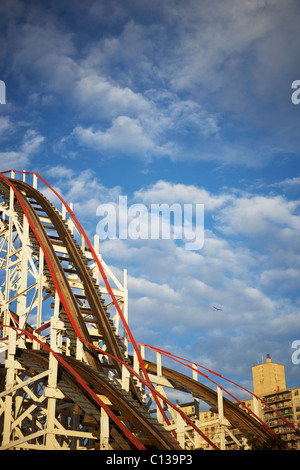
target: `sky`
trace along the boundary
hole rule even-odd
[[[11,169],[39,172],[74,208],[75,213],[92,240],[100,221],[99,210],[105,203],[118,208],[119,196],[126,196],[129,207],[140,203],[150,211],[151,204],[204,205],[204,243],[199,249],[188,249],[181,239],[102,237],[100,250],[106,262],[119,277],[127,268],[129,295],[129,326],[136,340],[161,348],[205,366],[252,389],[251,367],[265,361],[268,353],[274,362],[285,365],[287,386],[300,385],[300,364],[292,363],[293,342],[300,340],[299,316],[300,242],[300,192],[300,111],[292,84],[300,78],[300,3],[296,0],[150,0],[79,0],[68,1],[2,0],[0,4],[0,78],[6,86],[5,103],[0,104],[0,171]]]

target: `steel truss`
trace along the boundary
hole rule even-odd
[[[101,257],[97,235],[92,246],[72,210],[37,173],[13,172],[0,174],[0,192],[2,199],[0,206],[0,398],[0,449],[136,450],[153,449],[168,450],[225,449],[228,436],[242,448],[280,447],[281,443],[257,417],[248,413],[223,396],[224,389],[218,385],[215,391],[200,382],[201,370],[198,366],[185,364],[170,354],[135,342],[128,325],[128,306],[127,273],[125,269],[120,281]],[[204,424],[199,421],[199,401],[207,403],[214,412],[213,422],[217,431],[212,439],[204,434]],[[192,378],[162,364],[162,357],[169,362],[175,360],[192,370]],[[175,392],[187,397],[192,403],[175,403],[168,396],[174,396]],[[43,194],[61,203],[60,212]],[[233,432],[233,428],[240,429],[240,439]]]

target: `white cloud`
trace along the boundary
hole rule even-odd
[[[196,2],[189,1],[172,9],[169,4],[169,25],[177,28],[173,46],[164,63],[161,55],[161,73],[169,77],[174,90],[192,90],[194,94],[199,92],[199,80],[203,87],[201,96],[219,103],[223,109],[231,109],[235,111],[252,113],[252,106],[258,106],[256,100],[249,99],[249,93],[264,100],[272,98],[272,93],[281,81],[293,67],[293,57],[299,46],[292,38],[297,29],[298,3],[292,0],[284,5],[278,0],[268,3],[261,1],[238,2],[232,0],[225,2],[215,2],[213,6],[209,1]],[[176,66],[180,62],[180,67]]]
[[[10,151],[6,151],[8,152],[0,152],[0,165],[1,171],[9,170],[11,169],[15,169],[26,167],[29,161],[28,156],[20,152]]]
[[[6,116],[0,116],[0,138],[2,139],[4,138],[13,131],[13,125],[10,118]]]
[[[250,195],[246,197],[237,198],[221,212],[216,216],[218,229],[226,235],[234,238],[245,237],[249,242],[254,241],[258,250],[262,251],[269,255],[266,260],[266,265],[273,268],[281,263],[282,266],[300,266],[299,261],[300,256],[299,249],[300,220],[299,213],[300,201],[290,201],[281,196],[264,196]]]
[[[218,134],[218,126],[217,117],[206,112],[198,105],[191,101],[185,101],[173,94],[165,100],[161,100],[161,91],[153,90],[142,95],[134,93],[130,90],[118,88],[106,82],[103,88],[101,77],[97,77],[98,82],[93,92],[93,87],[89,87],[85,90],[78,92],[82,113],[84,114],[86,109],[90,115],[107,120],[111,119],[110,127],[104,129],[103,125],[94,125],[88,128],[77,126],[74,130],[72,135],[78,138],[79,142],[98,150],[112,154],[116,152],[130,156],[138,156],[147,160],[157,157],[168,157],[172,159],[183,159],[181,144],[177,142],[175,135],[185,136],[188,132],[204,137],[214,136]]]
[[[231,207],[224,212],[221,220],[231,227],[232,232],[254,235],[270,231],[271,226],[277,228],[283,228],[287,226],[295,230],[299,229],[300,220],[296,212],[299,207],[299,201],[289,201],[281,196],[275,196],[271,197],[265,196],[253,196],[249,195],[249,197],[236,198]]]
[[[119,186],[109,188],[103,185],[92,170],[87,169],[79,173],[69,168],[62,165],[55,165],[45,171],[45,177],[50,179],[54,177],[55,183],[55,190],[60,194],[67,204],[73,204],[75,214],[87,221],[95,216],[98,205],[109,202],[114,202],[117,200],[121,190]],[[43,192],[46,196],[54,202],[56,198],[47,187]]]
[[[288,178],[287,178],[281,181],[274,183],[270,184],[269,187],[280,188],[282,188],[286,190],[293,189],[298,189],[298,188],[300,185],[300,177],[296,176],[298,177]]]
[[[21,152],[29,157],[35,153],[40,147],[43,142],[44,142],[45,138],[37,133],[36,131],[32,130],[28,130],[25,135],[24,138],[21,148]]]
[[[115,26],[112,34],[105,29],[95,37],[91,32],[88,42],[80,43],[80,35],[73,33],[62,19],[57,19],[54,12],[42,5],[33,5],[27,15],[19,2],[14,2],[17,12],[15,22],[6,1],[5,10],[11,19],[4,35],[2,53],[11,59],[7,69],[18,77],[23,87],[29,90],[28,96],[38,96],[42,104],[63,101],[71,112],[76,111],[82,136],[109,151],[116,152],[122,145],[122,137],[116,138],[117,131],[124,130],[126,117],[127,141],[123,135],[124,145],[128,144],[127,156],[135,156],[140,152],[153,153],[154,157],[167,156],[172,159],[194,159],[252,166],[266,163],[266,152],[269,158],[274,154],[248,144],[239,144],[236,139],[227,140],[226,133],[232,129],[227,112],[239,117],[239,130],[243,130],[244,122],[259,122],[265,126],[269,106],[262,107],[262,100],[273,100],[269,119],[282,119],[283,113],[274,113],[273,96],[286,96],[285,83],[294,68],[293,57],[298,57],[299,45],[293,38],[296,34],[298,5],[294,0],[288,0],[289,9],[276,0],[270,4],[251,1],[238,4],[234,1],[218,2],[212,7],[209,1],[198,3],[190,0],[181,4],[169,0],[163,7],[155,1],[142,10],[137,2],[125,8],[119,1],[112,6],[96,6],[92,1],[84,10],[79,2],[75,2],[73,14],[81,25],[81,15],[87,14],[90,21],[96,20],[105,25],[108,16]],[[132,139],[136,138],[137,152],[132,146]],[[282,152],[287,148],[287,142],[281,142]],[[284,53],[291,47],[293,54]],[[291,140],[290,149],[296,146]],[[272,47],[275,40],[278,48]]]
[[[109,155],[119,153],[126,155],[138,157],[142,159],[151,159],[153,156],[170,154],[170,150],[166,147],[157,145],[154,139],[147,132],[137,119],[133,119],[127,116],[119,116],[113,121],[111,126],[107,131],[95,130],[91,128],[83,129],[80,125],[74,129],[73,134],[81,144],[102,152],[107,152]]]
[[[262,287],[270,292],[274,289],[281,294],[283,294],[294,291],[296,294],[299,289],[299,269],[291,267],[285,268],[278,267],[273,269],[265,270],[261,273],[260,279]]]
[[[73,82],[73,94],[74,102],[81,106],[82,113],[89,112],[106,119],[111,119],[121,114],[134,115],[149,111],[149,104],[140,93],[133,92],[130,88],[117,85],[112,83],[104,76],[92,70],[86,70],[81,66],[80,71],[82,76],[77,81]]]
[[[47,13],[41,24],[37,21],[39,17],[39,10],[35,10],[31,20],[19,26],[12,24],[7,41],[9,52],[12,58],[12,67],[19,72],[20,80],[25,81],[30,88],[33,75],[40,85],[31,89],[30,96],[39,97],[40,103],[55,102],[52,96],[56,96],[57,101],[61,98],[65,101],[70,109],[76,109],[79,119],[91,122],[89,126],[79,124],[72,133],[89,145],[110,153],[124,151],[127,156],[136,156],[141,154],[142,159],[161,156],[172,158],[186,158],[189,153],[184,154],[176,136],[185,136],[188,131],[205,138],[217,136],[219,130],[218,117],[213,113],[209,113],[195,101],[183,98],[157,85],[155,72],[145,88],[118,78],[111,68],[105,66],[113,49],[118,59],[125,61],[123,65],[129,67],[128,62],[132,61],[134,72],[141,69],[136,65],[137,57],[133,62],[132,48],[126,46],[136,44],[136,50],[142,51],[139,38],[145,46],[151,44],[152,32],[132,22],[128,23],[119,37],[106,38],[102,37],[88,53],[86,57],[78,57],[73,36],[56,23],[51,15]],[[146,60],[152,63],[155,59],[149,56]],[[68,138],[63,138],[64,142],[69,142]]]
[[[72,41],[72,35],[66,31],[62,31],[55,23],[49,14],[44,11],[39,12],[38,10],[32,8],[32,15],[27,22],[19,24],[11,22],[8,32],[7,42],[4,44],[11,54],[12,64],[16,71],[21,72],[20,79],[24,79],[24,72],[29,74],[38,76],[45,86],[52,91],[67,90],[69,85],[73,83],[74,77],[78,71],[76,63],[72,58],[75,51]]]
[[[17,169],[25,170],[32,160],[33,155],[38,151],[45,138],[39,134],[35,130],[29,129],[25,134],[18,150],[12,150],[0,152],[0,163],[2,171],[10,169]]]
[[[170,204],[174,203],[187,204],[204,204],[205,210],[212,211],[220,208],[234,198],[229,194],[214,195],[205,189],[190,185],[168,182],[161,179],[151,186],[136,191],[134,196],[137,201],[142,201],[148,204],[155,203],[165,203]]]

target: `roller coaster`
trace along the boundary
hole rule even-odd
[[[278,436],[250,409],[216,380],[221,379],[232,386],[243,388],[211,370],[168,352],[135,340],[129,327],[128,308],[127,271],[121,282],[105,262],[100,253],[98,236],[91,242],[76,217],[71,206],[37,173],[11,170],[0,173],[0,384],[0,450],[112,450],[116,451],[145,450],[171,451],[226,450],[226,438],[230,435],[239,449],[288,449]],[[205,426],[199,421],[199,405],[203,401],[211,412],[218,431],[213,437],[205,432]],[[181,403],[173,397],[187,397],[191,401]],[[257,403],[262,400],[252,394]]]

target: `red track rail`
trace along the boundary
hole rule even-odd
[[[296,431],[296,428],[282,416],[269,404],[249,390],[242,386],[216,372],[209,369],[199,364],[195,363],[191,361],[175,355],[171,353],[155,347],[139,342],[136,343],[139,344],[149,349],[157,352],[167,357],[197,373],[211,382],[217,385],[237,402],[251,414],[257,419],[261,422],[261,424],[273,434],[274,434],[260,419],[260,418],[251,411],[246,405],[220,385],[213,381],[206,375],[202,373],[189,364],[192,364],[203,369],[212,374],[219,377],[224,380],[232,384],[245,391],[257,399],[263,404],[278,415],[278,417],[294,431]]]
[[[104,409],[130,440],[139,450],[146,450],[144,446],[138,440],[128,429],[94,392],[76,371],[58,354],[50,348],[47,344],[40,340],[31,332],[9,325],[0,325],[9,328],[19,332],[19,335],[25,335],[30,339],[36,342],[54,356],[62,366],[68,370],[78,382],[100,406],[104,408]],[[190,418],[180,409],[164,396],[154,389],[151,383],[149,384],[145,379],[135,372],[133,368],[125,362],[90,343],[81,338],[80,340],[100,353],[101,353],[125,366],[129,372],[150,389],[153,395],[155,394],[169,406],[182,416],[182,417],[215,451],[220,449],[203,433],[200,430]],[[2,341],[5,338],[1,338]]]
[[[110,409],[94,392],[82,378],[63,358],[50,348],[47,344],[40,340],[33,334],[29,332],[10,325],[1,325],[4,327],[10,328],[18,332],[22,335],[26,335],[30,339],[37,342],[45,349],[54,356],[57,360],[63,367],[69,371],[76,380],[88,393],[105,411],[110,417],[124,433],[127,437],[135,446],[139,450],[147,450],[122,422],[118,418]]]

